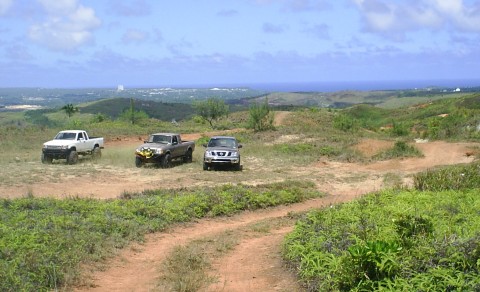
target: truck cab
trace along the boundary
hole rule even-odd
[[[91,155],[95,160],[101,156],[101,150],[103,147],[103,138],[99,137],[90,137],[86,131],[82,130],[65,130],[59,132],[54,138],[54,139],[44,143],[42,150],[42,157],[41,159],[43,163],[52,163],[53,159],[66,159],[68,164],[75,164],[78,160],[78,155]]]

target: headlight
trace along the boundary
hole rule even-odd
[[[231,154],[232,157],[237,157],[238,156],[238,152],[234,151],[232,151]]]
[[[209,157],[214,156],[212,152],[213,151],[206,151],[205,154],[205,156]]]
[[[68,149],[68,145],[63,145],[62,144],[61,149]]]

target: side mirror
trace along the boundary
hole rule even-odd
[[[201,145],[206,148],[207,146],[207,144],[205,143]]]
[[[240,145],[239,143],[238,148],[242,148],[243,147],[241,143]]]

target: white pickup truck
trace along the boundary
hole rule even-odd
[[[85,130],[66,130],[64,131],[60,131],[54,138],[54,139],[44,143],[43,146],[41,158],[42,163],[48,164],[52,163],[53,159],[66,159],[68,164],[77,164],[79,155],[91,155],[93,159],[97,159],[101,157],[101,151],[104,147],[104,141],[103,137],[90,137]]]

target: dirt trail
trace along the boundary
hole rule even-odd
[[[79,291],[159,291],[156,284],[162,262],[175,246],[186,244],[193,240],[205,238],[228,231],[238,232],[248,226],[267,219],[284,217],[289,214],[349,201],[364,194],[376,191],[391,185],[391,174],[404,183],[411,183],[411,177],[414,173],[438,166],[472,162],[475,156],[467,155],[475,145],[478,149],[479,144],[438,142],[415,144],[425,154],[423,158],[398,159],[368,164],[334,162],[325,160],[299,167],[287,166],[276,167],[256,158],[242,157],[244,168],[243,172],[202,172],[200,161],[166,170],[152,168],[118,167],[106,164],[83,163],[68,167],[69,174],[64,165],[45,166],[37,162],[28,165],[16,164],[9,166],[8,173],[1,174],[0,197],[20,197],[30,193],[36,196],[64,197],[68,196],[91,197],[104,199],[119,197],[124,191],[137,192],[148,189],[211,185],[225,182],[253,184],[287,180],[312,180],[319,190],[327,194],[324,198],[311,200],[307,202],[252,212],[246,212],[227,218],[206,219],[147,236],[144,244],[135,244],[119,252],[118,256],[107,261],[105,270],[93,272],[87,286],[75,288]],[[295,276],[283,266],[280,250],[283,237],[292,230],[293,226],[284,226],[259,235],[242,237],[240,243],[223,257],[214,261],[210,273],[219,280],[202,291],[302,291],[302,287],[297,284]],[[392,142],[364,140],[356,148],[367,156],[373,155],[381,150],[392,146]],[[133,149],[145,137],[126,137],[108,142],[108,149]],[[288,113],[279,113],[276,122],[280,123],[288,117]],[[200,134],[183,135],[186,140],[200,139]]]
[[[159,268],[162,262],[174,246],[185,244],[195,239],[199,239],[230,230],[236,230],[262,220],[286,216],[292,212],[301,212],[315,208],[319,208],[351,200],[364,194],[381,189],[384,184],[384,175],[392,172],[402,176],[407,182],[409,175],[435,166],[470,162],[474,159],[465,155],[471,145],[467,143],[456,143],[434,142],[416,145],[424,152],[426,157],[395,160],[363,165],[358,164],[331,162],[322,162],[318,164],[290,170],[288,177],[294,178],[309,177],[317,183],[319,189],[326,192],[328,196],[303,203],[252,212],[245,212],[234,217],[203,220],[165,232],[149,235],[143,245],[136,245],[124,250],[108,264],[109,269],[93,274],[93,288],[80,287],[78,291],[155,291],[156,280],[160,277]],[[285,235],[293,229],[292,225],[278,229],[272,230],[264,235],[244,238],[235,249],[213,263],[211,274],[216,276],[218,281],[201,291],[303,291],[302,287],[297,283],[294,275],[284,267],[281,257],[281,243]],[[377,141],[367,140],[358,147],[372,148]],[[336,179],[324,179],[330,177],[336,175]]]
[[[175,246],[185,244],[190,241],[221,233],[230,230],[236,230],[256,222],[270,218],[277,218],[285,216],[292,212],[299,212],[347,201],[355,197],[348,195],[331,195],[326,198],[316,199],[303,203],[252,212],[246,212],[232,217],[209,220],[204,220],[168,231],[147,236],[146,242],[141,245],[137,244],[123,251],[108,264],[108,269],[95,274],[93,280],[94,288],[79,287],[78,291],[150,291],[155,290],[156,281],[159,276],[159,269],[162,262]],[[219,261],[212,265],[218,270],[211,272],[219,277],[218,282],[204,291],[300,291],[301,287],[296,282],[294,275],[284,268],[280,255],[280,244],[285,234],[294,227],[290,226],[279,230],[275,230],[260,237],[243,239],[237,248]]]

